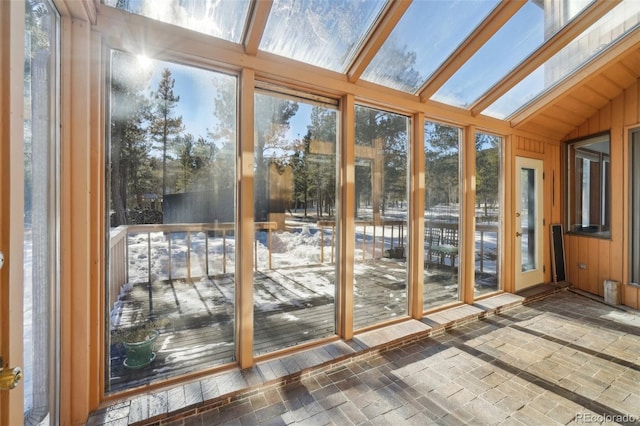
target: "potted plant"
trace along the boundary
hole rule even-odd
[[[123,363],[126,368],[135,369],[140,369],[146,367],[155,359],[154,344],[159,334],[158,329],[163,325],[158,321],[147,320],[133,325],[129,327],[123,327],[115,329],[112,333],[112,343],[116,344],[120,343],[125,347],[126,356]]]

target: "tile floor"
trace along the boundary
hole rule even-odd
[[[568,291],[563,291],[543,299],[489,315],[479,315],[480,320],[461,322],[443,332],[433,333],[444,314],[425,319],[420,326],[403,325],[406,334],[417,336],[413,341],[381,351],[363,351],[375,334],[359,336],[351,342],[335,342],[332,347],[335,352],[356,350],[358,355],[316,370],[291,376],[291,371],[304,371],[305,357],[262,363],[250,371],[228,373],[225,380],[211,378],[180,387],[179,393],[161,392],[109,407],[90,418],[89,424],[121,425],[133,423],[171,425],[329,425],[361,424],[366,425],[492,425],[615,424],[640,424],[640,312],[612,307]],[[239,380],[247,384],[247,390],[209,404]],[[486,311],[491,301],[457,309]],[[187,409],[175,412],[169,408],[173,404]],[[515,295],[499,295],[505,303]],[[278,383],[278,374],[289,378]],[[321,359],[305,360],[311,365]]]

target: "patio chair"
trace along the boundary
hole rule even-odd
[[[440,264],[443,265],[445,264],[445,259],[450,257],[451,263],[451,267],[454,268],[455,266],[455,260],[458,255],[458,247],[459,243],[458,238],[458,229],[454,228],[444,228],[443,231],[442,240],[441,244],[437,248],[437,249],[441,256],[440,259]]]
[[[437,248],[440,244],[440,229],[434,228],[425,228],[425,263],[431,263],[434,255],[439,259],[440,253],[436,252]]]

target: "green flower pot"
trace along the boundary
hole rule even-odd
[[[126,357],[124,361],[124,367],[132,369],[138,369],[146,367],[155,359],[156,355],[153,351],[154,344],[159,334],[157,330],[152,330],[149,334],[146,340],[138,342],[123,342],[126,352]]]

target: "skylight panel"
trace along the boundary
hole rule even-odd
[[[386,3],[386,0],[275,0],[272,7],[260,45],[261,50],[338,72],[344,72],[367,34]]]
[[[250,0],[193,0],[189,1],[181,0],[104,0],[105,5],[117,8],[153,19],[237,43],[241,41],[248,12]]]
[[[627,0],[622,2],[552,57],[535,71],[486,109],[483,114],[502,119],[509,117],[562,80],[575,72],[614,44],[631,31],[638,28],[640,21],[640,2],[636,0]]]
[[[361,79],[414,94],[429,77],[497,5],[497,0],[421,0],[413,2],[380,50],[362,75]]]
[[[568,1],[562,4],[555,2],[547,3],[550,7],[545,10],[541,2],[530,0],[462,67],[432,96],[433,100],[456,106],[465,108],[470,105],[518,64],[561,29],[571,22],[575,16],[590,4],[593,0],[576,0]]]

